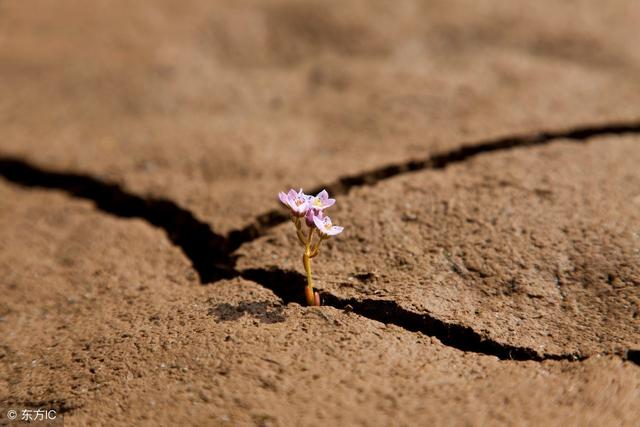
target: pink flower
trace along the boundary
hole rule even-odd
[[[291,214],[298,217],[302,217],[306,214],[310,207],[309,198],[307,195],[302,192],[302,189],[298,192],[292,189],[288,193],[280,192],[279,194],[279,198],[282,203],[291,210]]]
[[[336,226],[332,224],[331,219],[327,216],[319,217],[321,216],[314,216],[313,219],[315,225],[319,231],[323,236],[333,236],[338,234],[342,232],[344,228],[340,226]]]
[[[305,289],[307,304],[311,306],[317,306],[321,304],[319,294],[313,290],[311,267],[311,259],[318,255],[321,243],[329,236],[335,236],[343,231],[343,227],[333,225],[330,218],[324,214],[324,210],[334,204],[335,200],[330,198],[326,190],[323,190],[315,196],[307,195],[301,189],[297,192],[291,188],[288,193],[280,192],[279,196],[280,202],[289,209],[292,215],[291,219],[296,228],[296,234],[300,244],[304,247],[303,262],[307,278],[307,285]],[[302,229],[302,217],[309,229],[306,235]],[[316,229],[318,230],[316,238],[313,237]]]
[[[323,190],[315,196],[308,196],[311,208],[321,211],[331,206],[335,203],[335,199],[330,199],[327,190]]]
[[[324,218],[324,214],[322,210],[314,209],[309,209],[306,214],[305,216],[305,220],[308,227],[313,227],[314,225],[314,218],[318,218],[322,220]]]

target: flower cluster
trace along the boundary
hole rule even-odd
[[[324,211],[335,203],[335,199],[330,198],[326,190],[322,191],[315,196],[304,194],[301,188],[298,192],[292,189],[288,193],[280,192],[279,198],[283,205],[290,210],[291,218],[296,228],[297,235],[301,245],[305,248],[303,256],[303,262],[307,277],[306,297],[308,305],[321,305],[318,293],[313,291],[310,259],[318,255],[322,241],[343,231],[343,227],[334,225]],[[308,227],[308,231],[305,235],[303,223]],[[314,242],[313,236],[317,231],[318,237]]]
[[[315,196],[308,195],[303,193],[302,188],[297,192],[292,189],[287,193],[279,192],[279,199],[285,206],[289,208],[295,223],[295,218],[304,218],[308,227],[316,227],[319,233],[324,236],[333,236],[342,232],[343,227],[333,225],[330,218],[324,214],[324,210],[335,203],[335,199],[330,198],[326,190],[322,191]]]

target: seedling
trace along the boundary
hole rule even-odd
[[[307,279],[307,285],[305,289],[305,295],[308,306],[317,306],[321,304],[318,292],[314,292],[311,268],[311,259],[319,254],[321,242],[342,232],[344,227],[333,225],[329,216],[325,215],[324,210],[333,205],[336,201],[330,198],[326,190],[322,191],[315,196],[304,194],[301,188],[298,192],[292,189],[288,193],[280,192],[279,199],[290,211],[292,221],[295,226],[297,236],[300,243],[304,248],[302,259]],[[304,228],[305,224],[308,231]]]

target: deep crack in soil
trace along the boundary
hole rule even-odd
[[[102,181],[87,175],[44,170],[14,157],[0,157],[0,176],[22,186],[61,190],[75,197],[93,201],[99,210],[123,218],[139,218],[165,231],[171,241],[183,251],[199,275],[201,284],[211,284],[223,279],[239,277],[254,281],[271,290],[286,303],[304,301],[303,293],[304,277],[297,272],[260,269],[237,271],[234,252],[242,245],[262,236],[270,229],[288,220],[288,216],[281,211],[272,210],[258,216],[255,222],[244,228],[230,232],[226,237],[214,232],[209,225],[199,220],[189,211],[166,199],[160,198],[146,198],[126,192],[119,185]],[[404,329],[435,337],[445,344],[461,350],[495,356],[504,360],[581,360],[589,357],[580,354],[541,355],[530,349],[500,343],[486,337],[466,326],[448,323],[426,314],[419,314],[403,309],[394,301],[369,299],[363,300],[345,299],[323,292],[323,304],[353,312],[367,318],[396,325]],[[427,169],[442,169],[451,164],[462,162],[480,154],[517,148],[543,145],[563,139],[581,143],[593,137],[608,135],[640,134],[640,122],[582,126],[562,131],[546,131],[524,135],[503,137],[463,146],[455,150],[417,160],[383,167],[355,175],[346,176],[311,191],[316,192],[324,188],[337,195],[347,194],[354,187],[373,185],[383,180],[406,173]],[[629,350],[621,357],[639,365],[638,350]]]
[[[623,356],[623,360],[624,359],[633,363],[639,366],[640,366],[640,349],[628,349]]]
[[[160,198],[146,198],[126,192],[117,184],[103,182],[93,177],[72,173],[64,173],[44,170],[28,164],[20,159],[6,157],[0,159],[0,175],[13,182],[22,186],[61,190],[75,197],[93,201],[99,210],[123,218],[140,218],[153,225],[164,230],[173,244],[179,247],[189,259],[199,275],[201,283],[206,284],[237,276],[233,266],[235,262],[231,254],[237,248],[230,248],[228,239],[214,232],[209,225],[199,220],[189,211],[168,200]]]
[[[567,360],[571,361],[587,359],[585,355],[574,354],[559,355],[549,354],[541,355],[528,348],[509,345],[500,343],[475,331],[470,327],[446,322],[429,315],[412,312],[403,308],[394,301],[370,299],[358,300],[352,298],[344,299],[323,291],[319,289],[323,305],[331,306],[338,309],[349,311],[369,319],[395,325],[412,332],[419,332],[431,337],[435,337],[444,344],[464,351],[494,356],[502,360],[538,361],[547,360]],[[240,272],[242,277],[255,282],[270,289],[286,303],[295,302],[303,303],[304,296],[305,277],[300,273],[289,271],[262,269],[248,269]]]
[[[501,137],[462,146],[454,150],[434,155],[422,160],[413,160],[398,164],[385,166],[365,172],[340,178],[335,182],[313,188],[309,193],[316,193],[324,189],[335,195],[345,195],[354,187],[371,186],[381,181],[406,173],[428,169],[443,169],[449,165],[462,162],[477,155],[491,152],[508,150],[513,148],[546,145],[555,140],[565,139],[579,143],[598,136],[634,134],[640,134],[640,121],[594,125],[579,126],[563,131],[544,131],[537,133]],[[241,229],[230,232],[229,237],[230,246],[235,250],[243,244],[253,240],[263,235],[271,228],[288,220],[288,216],[282,210],[272,210],[258,216],[255,222]]]

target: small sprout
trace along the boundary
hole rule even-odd
[[[307,278],[307,285],[305,289],[306,303],[311,306],[317,306],[321,305],[319,293],[314,291],[311,270],[311,259],[319,254],[320,246],[323,241],[342,232],[343,227],[333,225],[331,220],[323,211],[335,204],[335,199],[330,199],[326,189],[314,196],[303,194],[302,188],[298,191],[291,189],[288,193],[280,192],[279,198],[283,205],[290,210],[291,220],[295,226],[298,239],[304,250],[302,259]],[[308,231],[303,229],[303,224],[307,227]],[[314,240],[314,234],[317,235]]]

